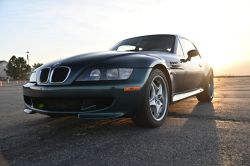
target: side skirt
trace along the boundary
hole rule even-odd
[[[173,98],[173,102],[174,102],[187,98],[195,95],[200,93],[204,91],[204,89],[200,88],[198,89],[184,93],[174,95]]]

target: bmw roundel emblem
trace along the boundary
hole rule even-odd
[[[60,65],[62,63],[56,63],[52,66],[55,67],[56,67]]]

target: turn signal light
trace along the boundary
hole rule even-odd
[[[124,91],[137,91],[141,90],[141,87],[124,87]]]

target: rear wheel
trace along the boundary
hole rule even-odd
[[[144,98],[142,107],[138,115],[134,118],[132,118],[133,122],[140,126],[145,127],[158,127],[160,126],[164,123],[167,116],[168,109],[169,103],[168,84],[166,79],[165,76],[162,71],[158,69],[154,69],[151,73],[147,81],[146,86]]]
[[[213,77],[213,73],[214,72],[210,71],[209,74],[205,89],[204,90],[203,92],[197,95],[196,96],[198,100],[198,101],[203,102],[211,102],[213,100],[214,92],[214,84]]]

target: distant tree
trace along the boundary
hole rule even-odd
[[[19,57],[17,58],[16,56],[12,56],[9,61],[6,67],[7,68],[6,73],[9,76],[15,79],[20,79],[25,78],[26,80],[28,76],[28,72],[30,72],[31,68],[27,63],[23,57]]]
[[[37,68],[43,65],[43,63],[35,63],[31,66],[34,68]]]

